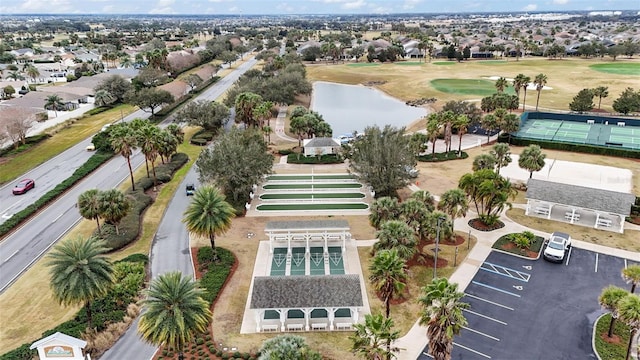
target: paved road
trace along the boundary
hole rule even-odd
[[[122,157],[116,156],[74,187],[40,213],[27,222],[0,243],[0,294],[75,225],[82,219],[75,205],[78,197],[82,192],[92,188],[105,189],[115,188],[123,181],[128,181],[128,171],[126,163]],[[238,78],[242,74],[256,63],[255,59],[251,58],[197,97],[198,101],[206,99],[212,100],[222,95]],[[88,139],[65,152],[65,157],[57,157],[41,165],[38,171],[53,174],[63,158],[71,160],[74,156],[71,149],[75,149],[76,153],[87,154],[85,147],[91,139]],[[132,159],[132,166],[136,169],[144,163],[144,158],[138,151]],[[150,116],[143,112],[142,114],[134,113],[132,118]],[[168,262],[173,254],[166,254]],[[36,179],[36,190],[41,187]],[[179,222],[180,217],[171,220]]]

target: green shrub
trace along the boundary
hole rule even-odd
[[[207,144],[207,140],[200,138],[195,138],[193,137],[190,139],[190,143],[193,145],[202,146],[206,146]]]
[[[499,238],[494,244],[491,248],[498,249],[520,255],[526,255],[525,249],[534,252],[539,253],[545,241],[543,237],[533,235],[535,236],[531,239],[529,234],[534,235],[527,231],[522,233],[513,233],[504,235]],[[530,246],[524,249],[519,247],[508,249],[510,248],[504,248],[505,245],[509,243],[513,243],[512,239],[513,239],[515,235],[519,236],[530,241]]]
[[[319,156],[321,157],[315,156],[305,156],[301,154],[292,154],[294,153],[288,155],[287,160],[288,163],[297,164],[330,164],[343,163],[345,159],[335,154],[330,154]]]
[[[97,107],[86,112],[85,114],[88,115],[95,115],[101,113],[110,109],[110,107],[102,106],[101,107]]]
[[[210,247],[203,247],[198,249],[197,256],[197,260],[199,264],[205,268],[206,268],[210,265],[209,264],[213,262],[215,258],[215,254],[214,250]]]
[[[278,150],[278,152],[280,155],[284,155],[285,156],[293,153],[295,152],[291,149],[280,149],[282,150]]]
[[[595,333],[595,350],[601,359],[625,359],[626,355],[627,346],[630,334],[629,327],[621,321],[616,321],[614,325],[614,334],[620,337],[619,343],[611,343],[604,340],[601,335],[607,333],[611,319],[611,314],[606,314],[597,321],[595,325],[596,328]]]
[[[117,250],[131,243],[138,237],[140,226],[140,216],[145,209],[151,204],[153,199],[139,189],[135,191],[126,193],[128,194],[131,201],[132,206],[128,213],[120,222],[118,226],[119,234],[116,234],[115,227],[112,225],[107,223],[103,224],[102,229],[101,236],[106,242],[106,246],[112,251]]]
[[[431,154],[419,155],[417,158],[418,161],[425,162],[440,162],[454,160],[467,159],[468,155],[466,152],[462,151],[459,157],[457,151],[451,151],[449,152],[439,153],[435,153],[435,157]]]
[[[19,347],[0,356],[0,360],[31,360],[37,355],[37,351],[29,349],[31,344],[27,343],[22,345]]]
[[[216,298],[228,276],[232,267],[235,262],[235,256],[228,250],[223,248],[217,247],[216,250],[219,260],[208,267],[208,271],[203,275],[200,281],[201,286],[205,289],[205,293],[203,299],[211,304]],[[205,246],[204,248],[200,248],[198,252],[202,249],[206,248]]]
[[[144,177],[142,178],[137,180],[136,183],[136,189],[141,189],[145,191],[149,190],[153,187],[154,183],[153,179],[148,177]]]
[[[524,234],[518,233],[514,233],[516,234],[509,234],[509,240],[513,243],[519,248],[522,249],[526,249],[530,247],[531,245],[531,240]]]

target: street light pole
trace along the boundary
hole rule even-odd
[[[440,233],[441,221],[444,220],[441,216],[437,220],[437,225],[436,242],[433,272],[433,278],[435,279],[437,275],[437,263],[438,259],[439,243],[439,237]]]

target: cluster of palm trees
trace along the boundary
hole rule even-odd
[[[612,285],[604,288],[598,300],[602,308],[610,312],[611,318],[607,335],[609,338],[613,337],[614,322],[618,319],[628,325],[631,332],[627,350],[626,359],[629,359],[632,349],[632,341],[634,337],[640,329],[640,297],[635,292],[636,287],[640,282],[640,265],[632,265],[622,269],[621,274],[623,278],[626,282],[631,284],[631,288],[629,292],[619,287]]]
[[[292,111],[290,117],[290,131],[298,136],[298,146],[301,146],[302,137],[305,136],[309,139],[315,137],[329,137],[333,134],[331,126],[326,122],[324,120],[321,114],[301,106],[297,106]]]
[[[441,235],[445,238],[450,238],[453,233],[453,222],[449,220],[449,215],[452,219],[465,215],[468,208],[466,196],[460,189],[454,189],[445,193],[437,207],[444,212],[436,210],[433,196],[426,191],[414,192],[409,199],[399,204],[396,198],[386,197],[379,198],[372,204],[371,213],[369,217],[370,222],[378,231],[377,236],[378,240],[373,247],[373,258],[369,267],[370,274],[369,279],[374,289],[384,303],[385,309],[384,314],[374,314],[365,316],[365,323],[355,325],[356,332],[352,337],[354,352],[368,359],[390,359],[398,349],[391,345],[399,336],[397,331],[393,330],[394,323],[391,317],[391,300],[402,297],[408,280],[407,263],[419,251],[418,247],[419,241]],[[426,287],[421,302],[424,307],[424,316],[438,318],[427,325],[431,332],[439,337],[429,337],[435,341],[452,341],[452,337],[447,340],[445,335],[451,333],[447,328],[452,326],[451,322],[443,317],[458,316],[449,312],[449,308],[458,309],[460,297],[448,299],[438,296],[438,303]],[[438,225],[443,218],[446,222],[441,230]],[[442,295],[450,296],[454,291]],[[455,285],[451,285],[451,289],[455,290]],[[447,279],[437,279],[441,282]],[[442,230],[442,234],[435,233]]]
[[[176,124],[171,124],[164,130],[153,124],[147,120],[138,118],[128,123],[120,122],[108,128],[110,145],[114,151],[126,159],[129,170],[132,188],[135,192],[135,184],[133,172],[131,164],[131,157],[134,151],[139,148],[145,157],[147,176],[150,177],[149,168],[149,164],[151,164],[154,182],[154,190],[157,185],[157,179],[155,169],[155,162],[159,156],[164,164],[176,151],[179,144],[183,142],[184,136],[181,128]]]
[[[516,93],[519,99],[521,88],[523,91],[522,111],[525,111],[527,89],[531,81],[530,77],[520,73],[513,79],[512,84]],[[541,92],[547,83],[548,79],[546,75],[541,73],[536,75],[533,81],[533,83],[535,86],[537,94],[536,105],[535,110],[537,111],[538,109]],[[496,88],[498,85],[496,82]]]
[[[468,128],[471,122],[467,114],[457,114],[450,110],[443,110],[443,111],[431,113],[427,116],[426,131],[427,138],[432,144],[432,156],[435,156],[435,149],[436,143],[441,133],[444,133],[444,137],[446,152],[451,151],[452,137],[453,130],[457,131],[459,139],[458,154],[461,154],[461,146],[463,134],[466,134]]]
[[[90,189],[79,195],[77,203],[78,210],[83,218],[96,221],[98,235],[101,235],[100,219],[102,219],[107,223],[113,225],[118,235],[119,233],[118,224],[128,213],[131,208],[131,200],[121,191],[117,189],[111,189],[103,191],[96,189]]]

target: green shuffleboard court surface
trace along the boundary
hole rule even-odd
[[[322,247],[310,247],[310,275],[326,275],[325,268],[324,255],[324,251]]]
[[[343,255],[341,247],[328,247],[330,273],[334,275],[345,274]]]
[[[286,262],[287,248],[273,248],[273,255],[270,274],[272,276],[284,276],[286,272]]]
[[[267,200],[290,199],[361,199],[365,197],[365,194],[357,192],[359,193],[289,193],[271,194],[269,193],[260,195],[260,200]]]
[[[267,184],[262,187],[266,190],[282,190],[305,189],[355,189],[363,187],[358,183],[323,183],[311,184],[295,183],[290,184]]]
[[[272,175],[267,177],[267,181],[278,181],[301,180],[310,180],[314,179],[323,180],[353,180],[356,178],[352,175],[346,174],[334,174],[330,175]]]
[[[306,262],[305,249],[304,247],[292,247],[292,253],[290,271],[290,275],[295,276],[305,275]]]
[[[297,211],[314,210],[318,211],[327,210],[363,210],[368,209],[368,205],[364,203],[297,203],[295,204],[262,204],[257,206],[256,209],[260,211]]]

